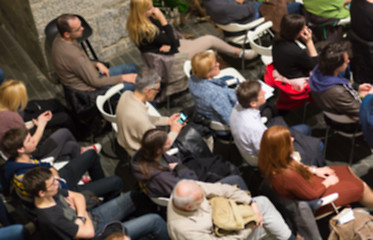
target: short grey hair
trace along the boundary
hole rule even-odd
[[[182,209],[186,209],[186,205],[194,206],[196,201],[195,194],[195,190],[197,189],[191,185],[194,184],[198,184],[194,181],[190,180],[182,180],[178,182],[174,188],[171,197],[172,195],[172,200],[174,205],[178,208]],[[177,193],[180,186],[186,184],[188,184],[187,187],[183,186],[183,193],[180,197]]]
[[[157,72],[153,69],[147,68],[145,67],[141,69],[141,70],[138,74],[137,79],[136,77],[135,87],[136,91],[143,93],[147,88],[155,88],[157,84],[161,81],[161,79]]]

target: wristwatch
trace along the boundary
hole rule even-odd
[[[77,216],[78,219],[82,220],[83,223],[85,223],[87,219],[85,217],[81,216]]]

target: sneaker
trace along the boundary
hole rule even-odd
[[[245,49],[247,50],[241,50],[240,54],[239,52],[239,57],[240,59],[243,55],[245,59],[248,60],[249,60],[253,59],[258,56],[258,52],[257,54],[254,50],[250,49]]]
[[[81,181],[85,184],[86,184],[92,181],[90,177],[91,176],[85,175],[83,177],[82,175]]]
[[[81,147],[81,154],[87,151],[92,149],[96,151],[97,153],[101,153],[100,152],[102,148],[102,145],[100,143],[96,143],[94,144],[89,146],[83,147]]]

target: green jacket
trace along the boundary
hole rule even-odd
[[[307,11],[315,15],[326,18],[336,18],[340,19],[349,17],[351,15],[350,14],[349,10],[345,8],[344,4],[345,0],[303,0],[304,6]]]

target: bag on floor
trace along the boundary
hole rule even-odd
[[[330,236],[329,234],[328,240],[360,240],[373,239],[373,217],[368,212],[361,208],[352,209],[353,213],[354,219],[345,223],[341,224],[339,219],[341,219],[343,214],[345,213],[346,209],[336,216],[330,220],[329,224],[331,231]]]

